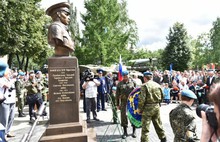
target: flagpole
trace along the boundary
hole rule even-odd
[[[118,80],[121,81],[122,81],[122,68],[123,64],[122,66],[121,54],[120,53],[119,59],[118,72]]]

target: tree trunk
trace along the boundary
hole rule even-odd
[[[18,63],[18,68],[21,69],[21,64],[20,59],[18,54],[16,54],[17,59]]]
[[[25,71],[26,73],[27,71],[27,70],[29,62],[29,57],[26,57],[26,58]]]
[[[11,52],[8,56],[8,63],[10,70],[12,67],[13,54]]]

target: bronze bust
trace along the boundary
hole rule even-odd
[[[73,53],[74,49],[74,43],[71,38],[68,31],[68,26],[70,22],[70,4],[66,2],[61,2],[63,3],[60,3],[53,5],[46,10],[46,14],[52,17],[53,23],[49,26],[48,31],[48,42],[50,45],[55,47],[55,56],[69,56],[72,51]]]

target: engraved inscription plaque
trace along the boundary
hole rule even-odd
[[[50,68],[50,77],[52,78],[53,82],[52,88],[51,89],[53,90],[53,94],[52,95],[54,96],[55,102],[56,103],[71,102],[76,100],[75,95],[76,97],[75,86],[74,81],[76,69],[74,68]]]
[[[51,57],[48,61],[49,69],[48,67],[49,79],[49,90],[50,112],[50,124],[57,124],[64,123],[75,122],[79,121],[79,82],[79,70],[78,65],[77,58],[71,57],[64,57],[60,58]]]

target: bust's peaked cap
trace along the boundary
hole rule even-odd
[[[70,13],[69,8],[70,10],[70,4],[66,2],[60,2],[62,3],[58,3],[51,6],[46,10],[46,14],[50,16],[52,16],[57,12],[61,11],[65,11],[69,13]]]

